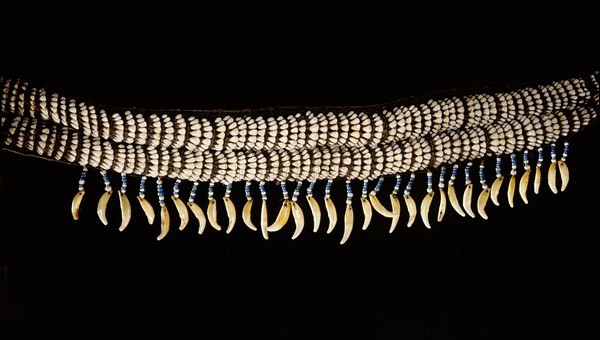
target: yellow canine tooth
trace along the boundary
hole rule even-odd
[[[204,232],[206,224],[206,218],[204,213],[200,207],[194,202],[189,200],[187,204],[190,209],[199,222],[199,226],[198,233],[201,234]]]
[[[346,204],[346,208],[344,216],[344,231],[343,236],[340,242],[341,245],[345,244],[349,237],[353,229],[354,217],[353,209],[351,204]]]
[[[360,199],[364,217],[364,221],[363,223],[362,230],[366,230],[368,227],[372,218],[372,209],[371,204],[370,204],[368,199],[364,197],[361,197]]]
[[[207,216],[209,223],[215,230],[220,231],[222,228],[219,224],[217,220],[217,204],[216,200],[213,198],[209,200],[207,208]]]
[[[558,160],[557,165],[558,163],[558,168],[560,173],[562,184],[561,182],[561,187],[560,191],[563,192],[566,188],[569,182],[569,176],[570,176],[568,167],[565,161],[561,160]]]
[[[291,203],[291,210],[295,223],[295,230],[292,236],[292,240],[296,239],[299,236],[303,230],[305,223],[303,211],[296,201],[292,200]]]
[[[381,203],[376,196],[376,194],[372,191],[369,195],[369,197],[371,204],[375,210],[376,211],[384,217],[393,218],[394,216],[393,212],[390,211],[385,208]]]
[[[160,233],[157,237],[158,242],[159,241],[161,240],[168,234],[170,225],[170,218],[166,205],[161,206],[161,222],[160,229],[161,229]]]
[[[337,213],[336,208],[331,198],[329,197],[325,197],[325,205],[329,221],[329,225],[327,230],[327,234],[330,234],[333,230],[334,229],[337,222]]]
[[[407,223],[407,227],[411,227],[415,220],[417,215],[417,209],[416,204],[414,200],[411,196],[410,194],[405,193],[403,196],[407,207],[409,218]]]
[[[276,232],[282,229],[288,221],[290,216],[291,210],[291,201],[288,199],[284,199],[281,207],[274,223],[267,228],[268,232]]]
[[[529,180],[530,178],[531,168],[527,168],[523,175],[522,176],[519,182],[519,193],[521,197],[525,204],[528,204],[527,191]]]
[[[310,196],[306,196],[313,218],[313,232],[317,232],[319,228],[321,219],[321,213],[319,205],[317,201],[314,197]]]
[[[251,211],[253,203],[253,199],[249,198],[251,199],[248,199],[243,208],[242,214],[242,218],[244,222],[247,227],[254,231],[258,231],[256,227],[253,223],[251,219]]]
[[[491,189],[486,186],[487,187],[484,187],[478,198],[477,203],[477,208],[479,215],[483,218],[487,220],[488,216],[486,212],[485,213],[485,209],[489,196],[490,198]]]
[[[82,201],[85,191],[82,189],[77,192],[73,198],[71,208],[72,215],[74,220],[78,220],[79,219],[79,215],[80,205]]]
[[[131,217],[131,206],[129,201],[126,195],[123,191],[119,190],[119,197],[121,212],[122,220],[121,224],[119,228],[119,231],[123,231],[127,226],[130,221]]]
[[[434,196],[434,191],[429,191],[426,195],[422,200],[420,210],[421,218],[425,226],[429,229],[431,229],[431,226],[429,220],[429,212],[430,206]]]
[[[189,214],[187,209],[185,205],[182,201],[181,199],[174,195],[172,195],[171,198],[174,203],[175,206],[177,211],[180,218],[180,223],[179,230],[184,230],[184,229],[189,221]]]
[[[514,197],[516,186],[516,175],[511,175],[509,182],[507,193],[508,202],[510,207],[513,208],[514,206]]]
[[[154,210],[152,206],[145,198],[146,197],[138,196],[137,197],[141,207],[145,214],[150,225],[153,224],[154,218],[155,218],[155,214]]]
[[[534,183],[533,187],[535,195],[536,194],[538,194],[540,189],[541,183],[541,166],[536,166],[535,171]]]
[[[496,206],[500,205],[498,198],[499,194],[504,178],[504,176],[500,175],[495,179],[491,187],[490,197],[492,201]]]
[[[235,225],[236,221],[236,211],[235,207],[233,203],[229,197],[225,196],[223,199],[225,205],[226,211],[228,218],[228,225],[226,231],[228,235],[232,230]]]
[[[463,207],[467,214],[473,218],[475,218],[476,217],[472,209],[471,205],[472,201],[473,183],[468,183],[465,188],[465,190],[463,196]]]
[[[260,222],[261,220],[260,226],[262,235],[265,240],[268,240],[268,212],[266,202],[266,198],[262,199],[261,209]]]
[[[398,223],[400,215],[401,209],[400,201],[399,200],[396,194],[392,193],[391,195],[390,193],[390,199],[392,206],[392,211],[393,215],[391,225],[388,233],[392,233],[395,229]]]
[[[106,214],[107,204],[112,194],[112,190],[108,190],[104,192],[104,193],[101,197],[98,203],[97,209],[97,213],[101,221],[104,225],[108,225],[108,220],[107,222]]]
[[[438,211],[437,219],[438,223],[442,221],[446,211],[446,207],[447,203],[446,195],[444,189],[445,188],[439,188],[440,198],[440,203]]]
[[[556,161],[554,161],[550,163],[550,164],[548,172],[548,183],[549,187],[554,194],[558,193],[557,187],[556,184],[556,168],[557,166]]]

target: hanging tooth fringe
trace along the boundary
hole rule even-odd
[[[131,206],[129,201],[126,195],[127,185],[127,178],[125,174],[122,174],[122,185],[119,191],[119,199],[121,211],[121,224],[118,231],[123,231],[129,223],[131,218]]]
[[[528,204],[527,191],[530,178],[531,170],[529,163],[528,154],[526,150],[523,155],[523,166],[525,171],[522,176],[519,182],[519,193],[521,197],[525,204]]]
[[[253,203],[253,199],[251,198],[250,189],[250,183],[248,180],[245,185],[245,192],[247,201],[244,206],[242,212],[242,219],[246,226],[252,230],[257,231],[256,227],[253,223],[251,219],[251,211]]]
[[[431,229],[431,225],[429,221],[429,212],[432,200],[434,196],[433,185],[433,175],[431,171],[427,171],[427,194],[423,199],[421,203],[420,210],[421,218],[425,226],[429,229]]]
[[[476,217],[473,211],[471,206],[472,200],[473,184],[470,178],[470,167],[473,165],[470,161],[465,168],[465,190],[463,194],[463,207],[466,212],[470,217],[474,218]]]
[[[413,198],[411,197],[410,192],[414,181],[415,175],[414,173],[411,173],[409,180],[406,187],[404,191],[404,195],[403,195],[408,212],[409,218],[408,217],[407,227],[411,227],[415,220],[417,215],[417,207],[415,202]]]
[[[267,228],[268,232],[276,232],[282,229],[288,221],[290,216],[291,210],[291,202],[289,199],[286,188],[285,182],[281,182],[281,186],[283,193],[283,202],[278,214],[274,223]]]
[[[447,200],[444,188],[445,188],[445,177],[446,169],[443,165],[440,169],[440,173],[438,186],[440,197],[440,202],[438,210],[437,219],[438,223],[442,221],[446,211]]]
[[[465,213],[459,203],[456,192],[454,186],[454,181],[455,181],[458,170],[458,165],[454,165],[452,171],[450,179],[448,183],[448,189],[447,187],[448,194],[448,198],[452,207],[460,216],[465,217]]]
[[[321,213],[319,205],[316,199],[312,196],[312,192],[315,182],[311,182],[308,188],[307,189],[307,193],[306,198],[310,208],[313,218],[313,232],[317,232],[319,228],[321,219]]]
[[[497,156],[496,161],[496,178],[493,183],[491,187],[490,197],[492,201],[496,206],[500,205],[498,198],[500,191],[504,178],[501,173],[501,158]]]
[[[538,157],[536,166],[535,171],[534,186],[533,184],[534,193],[538,195],[539,191],[541,184],[541,168],[543,161],[543,150],[542,148],[538,148]]]
[[[364,217],[364,221],[363,223],[362,230],[366,230],[370,224],[372,217],[372,208],[367,197],[367,192],[368,180],[364,180],[363,183],[362,196],[360,199],[361,204]]]
[[[373,207],[377,212],[385,217],[392,218],[394,217],[394,214],[383,206],[376,196],[376,195],[380,189],[381,186],[383,181],[383,178],[379,178],[375,188],[373,189],[369,195],[369,198],[371,203]]]
[[[164,200],[164,193],[162,184],[162,180],[159,176],[157,179],[157,190],[161,214],[160,234],[157,236],[157,240],[160,241],[168,234],[170,226],[170,218],[169,213]]]
[[[261,232],[262,235],[265,240],[268,240],[268,217],[267,202],[267,198],[266,191],[264,187],[265,182],[261,181],[260,183],[259,181],[259,187],[261,194],[262,201],[261,208],[260,222]]]
[[[213,198],[213,189],[214,183],[210,182],[212,183],[209,183],[208,192],[208,197],[207,216],[209,224],[217,231],[221,231],[222,228],[219,224],[217,220],[217,204],[216,199]]]
[[[99,218],[104,225],[108,225],[106,214],[107,205],[110,198],[112,194],[112,190],[108,176],[105,170],[101,170],[101,174],[103,178],[105,186],[105,193],[101,197],[98,203],[97,210],[97,214]]]
[[[511,179],[510,177],[507,193],[508,202],[510,207],[513,208],[514,206],[514,197],[516,186],[517,163],[517,162],[515,154],[511,154]]]
[[[569,182],[569,170],[566,161],[569,149],[569,143],[565,141],[564,146],[562,158],[557,162],[561,178],[561,187],[560,191],[563,192],[566,188]]]
[[[204,213],[200,207],[194,202],[198,186],[198,182],[194,182],[190,194],[187,204],[191,211],[198,221],[199,225],[198,234],[202,234],[204,232],[206,225],[206,217]]]
[[[147,218],[149,224],[152,225],[154,221],[155,215],[155,214],[154,210],[152,206],[145,198],[145,191],[146,175],[141,178],[138,197],[137,197],[141,207],[145,214]]]
[[[486,205],[490,195],[490,190],[486,183],[484,169],[485,171],[483,161],[480,165],[479,175],[482,188],[482,190],[478,198],[477,203],[477,208],[479,215],[483,218],[487,220],[488,216],[485,210]]]
[[[300,206],[298,205],[297,200],[299,196],[302,185],[302,181],[298,181],[295,189],[292,196],[291,205],[291,209],[292,215],[294,219],[295,225],[295,230],[292,236],[292,239],[296,239],[300,235],[304,228],[305,222],[304,215],[302,210]]]
[[[551,161],[548,172],[548,185],[552,192],[556,194],[558,193],[557,187],[556,184],[556,169],[557,165],[556,154],[555,144],[551,144]]]
[[[180,219],[180,223],[179,230],[184,230],[189,221],[189,214],[187,209],[184,203],[179,197],[179,187],[181,180],[177,179],[174,186],[173,190],[173,194],[171,198],[175,206],[178,213]]]
[[[78,184],[78,191],[73,198],[71,206],[71,212],[74,220],[78,220],[79,219],[79,215],[80,205],[82,201],[83,197],[85,193],[84,188],[85,180],[87,176],[87,167],[83,167]]]
[[[330,191],[332,183],[332,180],[328,180],[326,184],[325,193],[325,205],[328,216],[329,221],[329,225],[327,230],[327,234],[330,234],[333,230],[334,229],[337,222],[337,212],[334,203],[330,197]]]
[[[228,225],[226,231],[228,235],[232,230],[235,225],[236,221],[236,215],[237,213],[234,204],[230,198],[230,196],[232,184],[231,183],[227,185],[225,194],[223,198],[224,203],[226,210],[226,211],[228,218]]]
[[[397,174],[396,178],[396,182],[392,194],[390,194],[390,199],[392,207],[392,215],[393,213],[392,221],[390,226],[389,233],[392,233],[395,229],[399,221],[401,210],[400,203],[397,194],[400,189],[401,183],[401,176]]]
[[[341,245],[345,244],[349,237],[352,231],[354,222],[354,214],[352,206],[352,202],[353,194],[352,189],[350,184],[350,180],[346,180],[346,190],[347,194],[346,203],[346,207],[344,215],[344,230],[342,238],[340,242]]]

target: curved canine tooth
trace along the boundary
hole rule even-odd
[[[342,246],[348,239],[353,229],[354,217],[353,209],[351,204],[347,204],[346,207],[344,217],[344,229],[343,236],[340,242]]]
[[[266,202],[263,198],[261,206],[261,225],[260,223],[261,228],[261,232],[265,240],[268,240],[268,212]]]
[[[180,218],[180,223],[179,230],[183,230],[186,226],[189,220],[189,214],[187,209],[184,203],[177,197],[173,195],[172,194],[171,198],[175,205],[177,211]]]
[[[329,225],[327,230],[327,234],[331,233],[333,230],[337,222],[337,212],[334,204],[330,197],[325,197],[325,205],[329,220]]]
[[[401,209],[400,202],[396,194],[390,194],[390,200],[392,205],[392,209],[393,215],[389,233],[392,233],[396,227],[398,223]]]
[[[79,190],[75,195],[73,198],[71,208],[72,215],[74,220],[78,220],[79,216],[79,211],[81,202],[85,192],[84,190]]]
[[[295,230],[293,235],[292,236],[292,240],[297,238],[301,233],[303,230],[305,222],[304,220],[304,216],[303,212],[301,208],[296,202],[292,201],[291,202],[291,210],[295,223]]]
[[[420,208],[420,212],[422,220],[425,225],[428,229],[432,229],[429,220],[429,216],[428,216],[431,203],[434,196],[434,192],[433,191],[429,193],[423,198]]]
[[[161,227],[160,225],[161,230],[160,234],[157,236],[157,240],[159,241],[163,239],[166,236],[169,231],[170,223],[170,218],[166,205],[161,206]]]
[[[460,205],[453,185],[448,185],[448,197],[452,207],[460,216],[464,217],[466,216]]]
[[[552,162],[549,167],[548,176],[548,184],[552,192],[556,194],[558,191],[556,185],[556,163]]]
[[[321,215],[321,213],[320,208],[316,199],[315,199],[311,196],[306,196],[313,218],[314,223],[313,228],[313,232],[317,232],[320,225]]]
[[[479,215],[483,218],[487,220],[488,216],[486,212],[485,213],[485,208],[491,192],[490,188],[487,188],[483,189],[478,198],[477,203],[477,208]]]
[[[198,233],[201,234],[203,233],[206,225],[206,218],[204,213],[200,207],[194,202],[188,202],[187,204],[190,209],[199,222],[199,226]]]
[[[217,203],[215,199],[214,198],[209,200],[207,208],[207,215],[209,223],[212,227],[218,231],[220,231],[222,227],[218,224],[217,217]]]
[[[527,194],[527,190],[531,171],[531,169],[527,169],[522,176],[519,183],[519,193],[521,197],[526,204],[528,204]]]
[[[439,188],[440,196],[440,205],[439,205],[437,221],[440,222],[442,221],[446,211],[446,207],[447,203],[445,192],[443,188]]]
[[[138,196],[138,200],[147,218],[149,224],[153,224],[154,219],[155,217],[155,213],[152,206],[144,197]]]
[[[389,218],[393,218],[394,216],[393,212],[390,211],[385,208],[378,199],[374,193],[370,193],[369,196],[370,201],[374,209],[380,214],[384,216]]]
[[[507,194],[508,198],[509,205],[511,208],[514,207],[514,195],[516,187],[516,176],[514,175],[512,175],[509,182]]]
[[[368,227],[372,218],[372,209],[371,205],[367,199],[363,197],[360,198],[361,203],[364,216],[364,222],[362,228],[362,230],[366,230]]]
[[[267,231],[270,232],[276,232],[282,229],[284,225],[288,222],[291,211],[291,201],[289,200],[284,200],[275,221],[272,225],[268,226]]]
[[[504,176],[500,176],[496,178],[491,187],[491,190],[490,197],[492,201],[496,206],[500,205],[498,198],[498,196],[500,192],[501,186],[503,182],[504,178]]]
[[[565,161],[561,160],[558,160],[558,170],[559,168],[562,183],[561,188],[561,192],[565,190],[568,184],[569,180],[569,170]]]
[[[468,215],[474,218],[476,217],[473,211],[471,206],[472,198],[473,184],[471,183],[467,185],[466,184],[465,190],[463,196],[463,205],[464,209]]]
[[[248,199],[243,208],[242,214],[242,218],[247,227],[254,231],[258,231],[256,227],[251,220],[251,210],[253,202],[253,199]]]
[[[108,191],[105,191],[105,192],[101,197],[98,203],[97,209],[97,213],[100,219],[103,224],[108,225],[108,222],[106,216],[106,210],[108,201],[112,194],[112,190]]]
[[[541,184],[541,167],[537,166],[536,167],[534,181],[534,186],[533,184],[534,192],[536,195],[537,193],[538,195]]]
[[[233,203],[229,197],[223,197],[223,199],[225,206],[227,214],[229,220],[227,230],[226,228],[226,233],[229,234],[232,230],[235,225],[236,221],[236,211],[235,207]]]
[[[416,204],[413,198],[409,195],[403,195],[407,208],[409,215],[409,219],[407,223],[407,227],[411,227],[415,220],[417,215],[417,209]]]
[[[127,226],[131,218],[131,206],[126,194],[121,191],[119,191],[119,197],[121,212],[122,220],[121,224],[119,228],[119,231],[123,231]]]

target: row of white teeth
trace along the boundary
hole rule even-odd
[[[295,196],[291,199],[285,198],[274,222],[269,224],[266,196],[262,201],[258,228],[252,221],[251,214],[254,200],[249,197],[242,210],[242,221],[252,231],[260,231],[266,241],[269,233],[281,231],[292,216],[295,226],[291,239],[296,239],[303,231],[305,224],[305,216]],[[213,198],[209,199],[206,214],[191,198],[187,205],[176,194],[171,197],[180,218],[179,230],[184,230],[190,219],[189,210],[199,223],[198,233],[202,235],[207,224],[216,230],[221,232],[222,228],[217,219],[217,201]],[[360,201],[364,217],[362,229],[367,230],[373,216],[372,209],[383,216],[391,219],[389,233],[393,232],[400,221],[401,205],[396,190],[390,196],[391,210],[387,209],[377,197],[377,193],[373,191],[361,197]],[[436,221],[441,222],[445,216],[447,203],[461,216],[476,217],[472,204],[474,185],[470,181],[466,186],[460,203],[453,184],[448,183],[446,192],[444,184],[439,187],[439,205]],[[505,176],[498,175],[491,187],[483,186],[476,203],[476,210],[482,218],[487,219],[486,206],[489,199],[496,205],[500,205],[499,195]],[[557,180],[557,168],[560,175],[561,182],[560,191],[565,191],[569,181],[569,171],[565,161],[561,159],[551,161],[546,179],[552,193],[558,193]],[[351,203],[347,201],[343,221],[344,229],[340,244],[344,244],[349,238],[354,227],[354,210]],[[422,222],[427,228],[431,228],[429,210],[436,193],[429,189],[421,202],[419,210]],[[124,231],[131,219],[131,205],[125,193],[119,189],[119,197],[121,212],[121,220],[120,231]],[[326,195],[324,200],[328,221],[327,235],[331,233],[337,224],[338,218],[337,210],[332,198]],[[237,222],[237,212],[233,202],[227,194],[223,199],[228,219],[225,233],[230,234]],[[317,200],[310,193],[306,197],[313,219],[313,232],[317,232],[321,223],[321,209]],[[416,202],[407,189],[403,195],[408,214],[407,227],[411,227],[415,221],[418,214]],[[532,169],[528,168],[521,176],[518,187],[519,194],[525,204],[529,203],[527,195]],[[97,213],[102,223],[108,225],[106,213],[108,202],[113,190],[106,190],[98,202]],[[160,209],[161,218],[160,231],[157,240],[163,239],[170,230],[170,217],[166,205],[163,204]],[[149,201],[142,196],[138,196],[139,202],[147,218],[149,224],[154,224],[155,212]],[[75,220],[79,220],[79,209],[85,192],[82,188],[74,196],[71,207],[72,216]],[[513,208],[517,179],[513,173],[508,181],[507,198],[509,205]],[[533,192],[538,195],[542,181],[541,166],[535,166]],[[428,178],[432,175],[429,171]]]

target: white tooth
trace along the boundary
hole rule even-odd
[[[71,208],[72,215],[74,219],[74,220],[78,220],[79,216],[79,211],[81,202],[85,192],[84,190],[79,190],[75,195],[73,198]]]
[[[106,212],[107,204],[109,199],[112,194],[111,190],[107,191],[105,191],[105,192],[101,197],[98,203],[97,209],[97,213],[100,219],[103,224],[108,225],[108,222],[106,216]]]
[[[291,211],[291,201],[289,200],[284,200],[275,221],[272,225],[268,226],[267,231],[270,232],[275,232],[281,230],[286,223],[288,222]]]
[[[401,210],[400,202],[396,194],[390,194],[390,199],[392,207],[392,213],[393,215],[391,225],[388,233],[392,233],[396,227],[398,223],[400,215],[400,208]]]
[[[464,217],[466,216],[460,205],[453,185],[448,185],[448,197],[451,204],[451,205],[454,209],[460,216]]]
[[[214,198],[209,200],[207,208],[207,215],[209,223],[215,230],[219,231],[222,229],[217,220],[217,203],[215,199]]]
[[[233,228],[236,222],[236,211],[235,207],[233,203],[229,197],[223,197],[223,199],[225,206],[227,214],[229,220],[227,230],[226,228],[226,233],[229,234]]]
[[[488,219],[488,215],[486,214],[485,209],[491,191],[490,188],[486,188],[484,189],[483,189],[478,198],[477,203],[477,208],[478,212],[481,216],[483,218],[487,220]]]
[[[534,192],[536,195],[537,193],[538,195],[541,184],[541,167],[537,166],[536,167],[534,181],[534,186],[533,184]]]
[[[472,198],[473,184],[471,183],[467,185],[466,184],[465,190],[463,196],[463,206],[467,214],[473,218],[475,218],[475,215],[473,211],[471,206]]]
[[[491,186],[491,196],[490,196],[493,203],[497,206],[499,206],[499,202],[498,197],[504,177],[505,176],[498,176]]]
[[[512,209],[514,206],[514,195],[516,187],[516,177],[515,175],[511,175],[511,176],[508,187],[507,193],[509,205]]]
[[[160,241],[161,240],[168,234],[170,225],[170,218],[166,205],[161,206],[161,225],[160,227],[161,231],[159,235],[157,236],[157,240]]]
[[[561,188],[561,192],[565,190],[568,184],[569,180],[569,170],[565,161],[561,160],[558,160],[558,166],[560,173],[562,183]]]
[[[353,209],[351,204],[347,204],[344,216],[344,231],[343,236],[340,242],[342,246],[348,239],[353,229],[354,217]]]
[[[127,226],[131,218],[131,206],[126,194],[119,190],[119,198],[121,211],[122,221],[120,227],[119,226],[119,231],[123,231]]]
[[[446,203],[447,201],[444,189],[443,188],[439,188],[440,196],[440,205],[439,205],[437,221],[440,222],[442,221],[446,211]]]
[[[422,204],[421,202],[420,212],[422,220],[425,225],[428,229],[432,229],[429,220],[429,216],[428,216],[431,203],[434,196],[434,191],[432,191],[426,195],[423,199]]]
[[[155,213],[152,206],[144,197],[139,196],[137,197],[144,212],[147,218],[149,224],[153,224],[154,219],[155,217]]]
[[[394,216],[393,212],[390,211],[385,208],[381,203],[376,196],[377,195],[373,192],[369,193],[369,198],[372,205],[375,210],[384,217],[393,218]]]
[[[519,193],[525,204],[528,204],[527,194],[527,190],[530,177],[531,169],[527,169],[522,176],[519,183]]]
[[[258,231],[257,230],[256,226],[252,223],[251,218],[251,212],[253,201],[253,199],[248,199],[243,208],[242,215],[243,220],[246,225],[249,228],[254,231]]]
[[[414,200],[410,195],[411,194],[404,194],[403,196],[406,204],[409,215],[409,219],[407,223],[407,227],[411,227],[415,220],[417,215],[417,209],[416,204]]]
[[[261,211],[261,232],[265,240],[268,240],[268,212],[267,208],[266,201],[265,199],[262,200]]]
[[[556,184],[556,166],[557,168],[556,162],[552,162],[549,167],[548,176],[548,184],[552,192],[556,194],[558,192]]]
[[[305,222],[304,219],[304,215],[300,207],[296,202],[292,201],[291,202],[291,210],[295,223],[296,228],[295,229],[294,233],[292,236],[292,240],[296,239],[299,236],[302,231],[304,227]]]
[[[363,197],[361,197],[361,203],[364,216],[364,222],[362,228],[362,230],[366,230],[368,227],[372,218],[372,209],[371,205],[367,199]]]
[[[321,215],[320,207],[319,206],[317,201],[311,196],[306,196],[313,218],[313,232],[317,232],[320,225]]]
[[[337,212],[334,203],[330,197],[325,197],[325,205],[329,220],[329,225],[327,230],[327,234],[330,234],[333,230],[337,222]]]
[[[194,202],[189,201],[187,204],[190,209],[199,222],[199,226],[198,233],[201,234],[203,233],[206,225],[206,218],[204,213],[200,207]]]
[[[177,197],[173,195],[171,198],[175,205],[177,211],[180,218],[180,223],[179,230],[183,230],[186,226],[189,220],[189,214],[187,209],[184,203]]]

